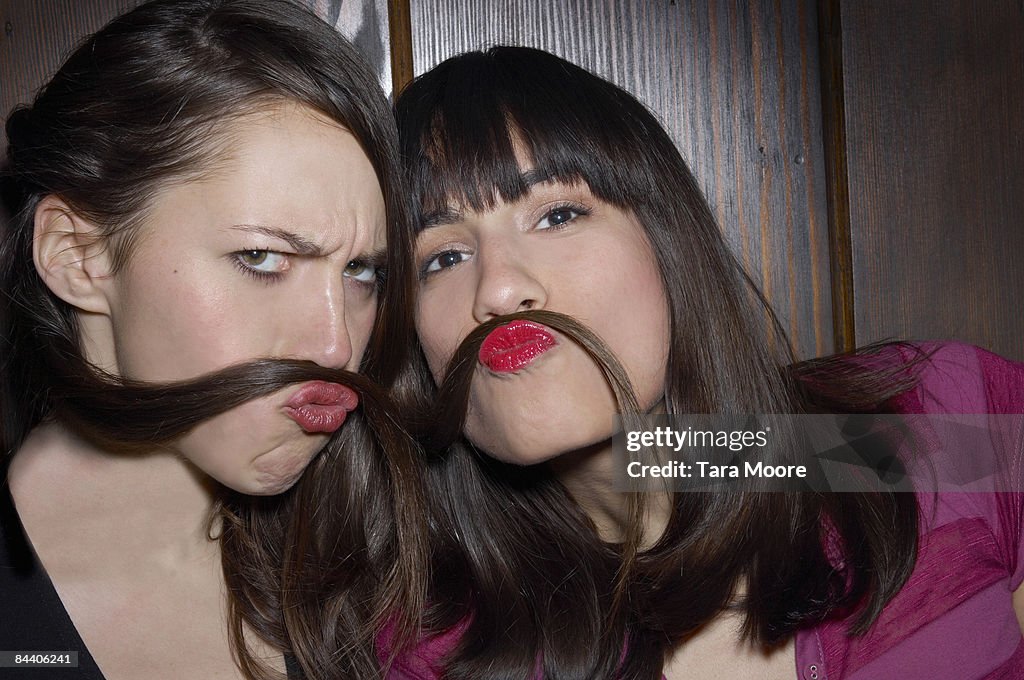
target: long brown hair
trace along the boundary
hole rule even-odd
[[[403,641],[416,629],[426,572],[417,458],[385,395],[372,384],[400,385],[402,358],[410,342],[412,277],[409,270],[408,200],[396,156],[397,141],[388,106],[372,72],[347,41],[303,6],[284,0],[157,0],[128,12],[82,43],[29,106],[16,109],[7,120],[8,163],[4,173],[4,195],[13,216],[0,247],[0,362],[0,411],[4,469],[31,429],[48,417],[58,418],[113,450],[167,443],[212,414],[299,381],[321,379],[351,383],[362,395],[362,405],[290,491],[274,498],[251,498],[226,492],[219,508],[223,567],[229,590],[231,640],[241,668],[250,677],[270,677],[270,670],[248,650],[242,630],[247,626],[282,651],[292,651],[309,678],[373,677],[379,674],[372,632],[386,622]],[[75,309],[51,293],[33,267],[33,216],[41,198],[55,194],[101,228],[118,267],[130,259],[134,235],[154,194],[168,182],[191,180],[215,166],[221,123],[281,101],[300,102],[343,126],[360,142],[376,173],[386,204],[388,249],[375,327],[361,367],[362,377],[298,362],[258,361],[178,384],[142,385],[100,373],[83,358]]]
[[[541,661],[544,677],[658,678],[666,653],[729,605],[742,579],[746,635],[765,645],[779,644],[800,628],[833,616],[856,614],[855,632],[865,630],[910,574],[916,555],[917,503],[911,494],[676,493],[669,525],[654,547],[638,552],[642,499],[634,499],[625,541],[612,545],[600,540],[594,525],[544,465],[520,469],[488,458],[463,439],[435,452],[428,477],[436,503],[439,563],[429,624],[440,629],[468,616],[470,624],[448,667],[448,678],[529,678]],[[519,159],[525,152],[533,174],[568,183],[585,182],[597,198],[637,216],[656,255],[669,306],[671,333],[664,399],[667,413],[787,414],[820,410],[873,411],[914,382],[904,370],[872,371],[839,358],[796,367],[784,333],[765,300],[732,255],[692,174],[656,118],[627,92],[551,54],[527,48],[500,47],[453,57],[413,82],[396,102],[404,162],[418,199],[421,218],[459,206],[482,210],[527,194]],[[844,549],[844,570],[828,561],[821,538],[827,520]],[[432,431],[450,433],[462,416],[456,410],[424,419]],[[553,327],[578,337],[570,322]]]

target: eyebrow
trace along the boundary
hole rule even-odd
[[[323,251],[318,245],[302,237],[282,229],[263,225],[253,225],[242,224],[229,227],[233,230],[251,233],[258,233],[283,240],[295,249],[297,254],[301,256],[317,257],[321,255]],[[387,247],[379,247],[353,259],[377,268],[383,268],[387,261]]]
[[[295,234],[279,228],[263,225],[240,224],[231,226],[230,229],[249,233],[256,233],[261,234],[287,242],[291,247],[295,249],[296,253],[303,256],[318,256],[322,254],[321,247],[309,240]]]
[[[387,248],[380,248],[368,252],[365,254],[356,258],[355,259],[375,268],[381,269],[386,267],[387,261]]]
[[[447,206],[443,209],[424,214],[421,218],[418,231],[422,231],[430,228],[458,223],[464,219],[464,212]],[[521,173],[519,178],[527,193],[536,185],[551,181],[556,178],[552,172],[545,170],[534,168]]]

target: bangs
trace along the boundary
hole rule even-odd
[[[412,83],[400,96],[396,107],[403,152],[419,208],[420,225],[437,222],[460,210],[486,211],[499,201],[512,202],[524,196],[535,182],[553,180],[571,184],[585,182],[599,199],[627,209],[643,198],[648,165],[640,151],[644,142],[644,118],[651,115],[630,95],[569,63],[537,50],[501,47],[451,58]]]

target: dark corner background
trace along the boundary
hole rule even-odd
[[[454,53],[508,42],[550,50],[597,72],[638,95],[657,113],[700,180],[738,257],[774,305],[801,357],[815,356],[886,338],[965,340],[1024,361],[1024,163],[1024,2],[1020,0],[817,0],[305,0],[317,12],[353,40],[377,68],[386,90],[397,87]],[[30,97],[79,39],[139,0],[0,0],[0,108],[5,113]]]

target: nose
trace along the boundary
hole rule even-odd
[[[297,353],[299,357],[312,361],[324,367],[337,369],[346,368],[354,354],[345,311],[345,289],[341,280],[329,282],[318,294],[313,297],[301,323],[305,330],[294,329],[296,336],[301,338],[302,344]]]
[[[477,253],[478,263],[478,279],[473,312],[476,322],[482,323],[496,316],[527,310],[541,309],[546,305],[547,296],[541,275],[523,254],[505,248],[497,247],[486,249],[482,243]]]

